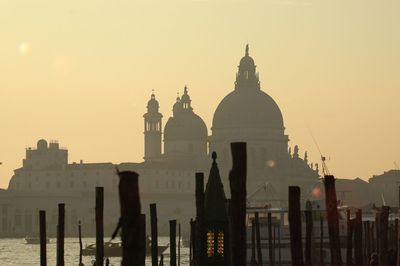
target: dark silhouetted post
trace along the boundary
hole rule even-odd
[[[255,243],[255,236],[256,232],[255,227],[256,227],[255,222],[255,220],[252,220],[252,225],[251,230],[252,228],[251,241],[251,253],[250,266],[257,266],[257,263],[255,257],[256,257],[255,254],[256,250]]]
[[[141,233],[141,210],[138,179],[139,175],[137,173],[130,171],[118,172],[119,178],[119,192],[121,215],[120,217],[122,246],[122,266],[135,266],[144,265],[141,254],[145,251],[140,251],[143,245],[140,242],[142,238]]]
[[[140,217],[140,224],[141,232],[140,230],[141,236],[140,242],[141,247],[140,252],[140,266],[145,266],[146,252],[146,247],[147,249],[146,242],[147,244],[146,231],[146,216],[145,214],[141,214]]]
[[[104,188],[102,187],[96,187],[95,194],[96,199],[95,200],[95,209],[96,231],[96,266],[104,265],[104,228],[103,224],[104,212]]]
[[[320,216],[320,266],[323,266],[324,264],[324,260],[323,243],[324,232],[323,227],[324,229],[323,217],[321,213]]]
[[[312,257],[311,253],[312,243],[313,221],[312,212],[312,206],[310,201],[307,201],[306,206],[305,216],[306,228],[306,236],[305,255],[305,265],[310,266],[312,265]]]
[[[330,244],[331,256],[331,264],[334,266],[342,266],[341,250],[339,234],[339,218],[337,208],[337,199],[335,185],[335,180],[334,176],[327,175],[324,179],[325,192],[326,196],[325,195],[326,200],[327,216],[328,228]]]
[[[370,222],[368,221],[366,221],[366,241],[366,265],[368,265],[370,256],[371,254],[371,239],[370,230],[371,232],[370,226]]]
[[[398,234],[396,235],[397,245],[397,266],[400,266],[400,230],[398,230]]]
[[[350,212],[349,208],[346,212],[347,216],[347,236],[346,255],[346,265],[348,266],[352,266],[352,254],[353,232],[353,228],[352,221],[350,218]]]
[[[230,216],[231,230],[231,251],[232,257],[231,266],[241,266],[246,265],[246,180],[247,166],[246,143],[231,143],[232,161],[232,169],[229,175],[231,195],[230,210],[231,218]]]
[[[278,262],[279,266],[281,266],[281,233],[280,224],[282,223],[279,223],[278,226]]]
[[[195,220],[194,222],[192,218],[190,221],[190,228],[189,245],[189,256],[190,266],[193,266],[194,264],[193,251],[195,247],[195,243],[194,239],[195,233]]]
[[[180,266],[180,253],[181,249],[180,251],[181,247],[181,225],[179,222],[178,227],[178,257],[177,255],[178,262],[178,266]]]
[[[371,247],[371,255],[372,253],[377,251],[376,246],[377,246],[375,242],[376,241],[375,236],[375,222],[371,221],[370,233]]]
[[[46,213],[44,210],[40,210],[39,213],[40,233],[40,265],[42,266],[46,266],[47,264],[47,260],[46,245],[47,241],[46,230]]]
[[[61,203],[62,204],[58,204],[58,216],[57,235],[57,266],[64,266],[64,244],[65,224],[65,204]]]
[[[82,260],[82,251],[83,247],[82,242],[82,238],[81,225],[81,221],[79,221],[78,224],[78,229],[79,245],[79,266],[82,266],[83,265]]]
[[[273,249],[272,247],[273,253],[273,261],[274,265],[276,261],[275,255],[276,243],[276,231],[277,225],[275,224],[273,224]]]
[[[269,265],[273,266],[274,265],[274,261],[273,252],[274,252],[273,248],[273,244],[272,225],[272,215],[269,211],[267,216],[268,222],[268,236],[269,254]]]
[[[394,237],[395,241],[394,246],[396,247],[394,247],[396,255],[397,261],[398,261],[400,253],[399,252],[399,245],[398,240],[399,230],[398,226],[399,228],[399,219],[397,218],[395,219],[395,223],[394,227],[395,225]]]
[[[261,241],[260,228],[259,217],[259,213],[257,212],[255,212],[255,219],[256,233],[256,243],[257,255],[257,259],[258,265],[262,266],[262,254]]]
[[[195,176],[196,185],[195,189],[196,209],[195,233],[194,258],[194,265],[197,266],[205,265],[206,243],[205,217],[204,194],[204,173],[196,173]]]
[[[379,210],[375,215],[375,228],[376,244],[376,251],[379,255],[380,251],[380,233],[380,217],[381,213]]]
[[[289,218],[290,240],[291,250],[292,266],[304,266],[303,259],[302,236],[301,223],[300,199],[300,188],[293,186],[289,186]]]
[[[156,204],[150,204],[151,227],[151,250],[152,262],[152,266],[157,266],[158,264],[158,237],[157,218],[157,211]]]
[[[159,266],[163,266],[164,264],[164,257],[162,253],[160,256],[160,261]]]
[[[389,256],[388,249],[388,227],[389,207],[387,206],[382,206],[381,215],[380,213],[379,222],[379,243],[378,241],[380,253],[379,254],[379,265],[388,265],[388,254]]]
[[[362,242],[362,214],[361,210],[357,210],[356,215],[356,217],[354,221],[355,225],[354,233],[354,237],[355,265],[357,266],[361,266],[363,265],[363,261]]]
[[[169,221],[170,229],[170,266],[176,266],[176,220],[171,220]]]

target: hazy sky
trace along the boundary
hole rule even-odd
[[[143,114],[152,89],[156,92],[164,118],[164,124],[171,114],[176,95],[187,83],[195,112],[199,114],[210,128],[214,111],[221,99],[232,90],[239,61],[244,54],[245,43],[250,43],[250,53],[257,65],[263,90],[274,98],[282,110],[291,145],[299,144],[301,154],[308,149],[310,160],[318,162],[319,154],[308,132],[310,128],[324,154],[332,159],[327,163],[331,172],[339,177],[348,178],[360,177],[365,179],[394,167],[394,161],[400,162],[400,1],[370,0],[165,0],[128,1],[72,0],[65,1],[43,0],[0,0],[0,162],[0,187],[7,187],[13,170],[21,166],[26,147],[35,146],[38,139],[58,140],[60,145],[68,148],[70,162],[82,160],[86,162],[115,162],[140,161],[143,155]]]

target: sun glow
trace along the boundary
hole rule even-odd
[[[17,44],[17,48],[20,54],[22,55],[26,55],[30,53],[31,49],[31,45],[27,42],[26,42],[22,41],[24,42],[20,42]]]

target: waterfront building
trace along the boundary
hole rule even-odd
[[[199,99],[192,101],[188,87],[184,86],[182,96],[177,98],[172,106],[172,114],[163,128],[163,115],[159,110],[159,103],[154,92],[150,97],[144,117],[144,161],[140,162],[114,164],[107,162],[102,163],[68,162],[68,150],[60,147],[58,143],[53,141],[39,140],[35,148],[27,148],[21,167],[15,170],[7,189],[0,191],[1,217],[0,222],[0,236],[24,236],[38,233],[38,212],[43,209],[47,211],[48,232],[50,236],[55,236],[57,219],[57,204],[61,202],[66,203],[66,235],[76,235],[78,220],[82,221],[84,235],[94,235],[94,220],[95,186],[103,186],[105,191],[105,235],[111,234],[119,219],[118,180],[115,169],[136,171],[139,175],[142,210],[149,220],[149,203],[157,203],[159,232],[166,235],[169,229],[168,220],[177,219],[183,226],[183,231],[187,233],[189,221],[195,215],[195,172],[208,172],[211,161],[210,155],[213,151],[217,151],[221,181],[225,188],[229,187],[228,174],[231,166],[230,143],[241,141],[247,143],[247,177],[248,205],[252,207],[286,207],[288,186],[296,185],[301,187],[303,201],[321,197],[322,193],[312,193],[320,184],[318,164],[310,164],[306,151],[302,157],[298,145],[292,145],[293,151],[289,146],[289,137],[285,132],[284,119],[277,103],[262,89],[255,63],[247,46],[244,55],[239,64],[234,89],[219,104],[214,114],[210,136],[206,125],[200,116],[195,113],[195,106]],[[371,178],[370,183],[384,193],[385,198],[392,204],[393,187],[397,188],[400,178],[397,171],[393,176]],[[356,186],[363,194],[368,186]],[[225,196],[229,197],[229,188]]]

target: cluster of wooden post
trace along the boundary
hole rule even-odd
[[[372,254],[376,254],[380,265],[400,265],[400,242],[397,218],[393,224],[389,224],[389,207],[384,206],[376,213],[375,222],[362,221],[362,210],[357,210],[354,218],[347,211],[347,218],[346,265],[369,265]],[[119,191],[121,214],[120,220],[122,245],[122,266],[144,266],[146,253],[145,215],[141,213],[138,179],[138,174],[133,171],[118,172],[120,178]],[[229,175],[231,194],[229,210],[230,243],[229,247],[230,261],[229,265],[236,266],[246,265],[246,162],[246,143],[231,143],[233,166]],[[312,255],[314,251],[313,238],[313,213],[310,202],[307,204],[305,214],[306,231],[304,256],[303,251],[300,198],[300,188],[291,186],[289,190],[289,221],[291,254],[292,266],[312,265],[314,261]],[[206,266],[206,238],[204,196],[204,175],[196,172],[196,221],[190,220],[190,265],[199,266]],[[331,265],[342,266],[341,245],[339,235],[339,219],[335,186],[335,180],[333,176],[324,176],[326,207],[326,213],[329,237],[329,244],[331,256]],[[96,226],[96,265],[103,265],[104,257],[104,191],[103,187],[97,187],[95,204]],[[59,203],[58,208],[57,243],[56,256],[57,266],[64,266],[65,204]],[[151,248],[152,266],[164,265],[164,259],[162,254],[158,262],[157,204],[150,204],[151,233]],[[255,212],[255,217],[252,223],[252,234],[251,241],[252,245],[251,265],[263,266],[261,245],[259,214]],[[178,265],[176,246],[176,220],[170,220],[170,266],[180,266],[180,243],[181,229],[179,223],[178,232]],[[39,211],[40,225],[40,266],[47,266],[46,239],[46,211]],[[275,251],[276,227],[272,225],[272,214],[268,213],[268,230],[269,264],[273,266],[275,262]],[[319,257],[319,265],[324,265],[323,254],[323,218],[321,214]],[[78,227],[80,252],[79,265],[82,265],[82,250],[81,227],[80,222]],[[280,227],[278,227],[279,266],[281,261],[280,246]],[[389,248],[395,251],[396,264],[393,264],[393,254],[389,254]],[[389,239],[389,230],[394,237]]]
[[[384,206],[376,210],[375,222],[367,221],[362,221],[362,210],[358,209],[353,215],[347,209],[347,236],[346,243],[342,243],[346,248],[346,265],[356,266],[369,265],[382,265],[387,266],[396,265],[400,266],[400,254],[399,222],[396,218],[393,223],[389,223],[389,207]],[[306,226],[305,251],[305,263],[303,260],[300,202],[300,191],[299,187],[289,187],[289,222],[292,265],[313,265],[312,254],[312,239],[313,221],[311,207],[308,203],[305,213]],[[339,218],[337,204],[335,185],[335,181],[333,176],[325,176],[324,181],[326,196],[326,213],[329,236],[329,244],[331,256],[331,260],[330,265],[339,266],[343,265],[341,254],[341,246],[339,235]],[[321,231],[320,240],[320,258],[319,265],[324,265],[323,254],[323,219],[321,215],[320,226]],[[371,258],[375,253],[376,264],[371,264]]]

